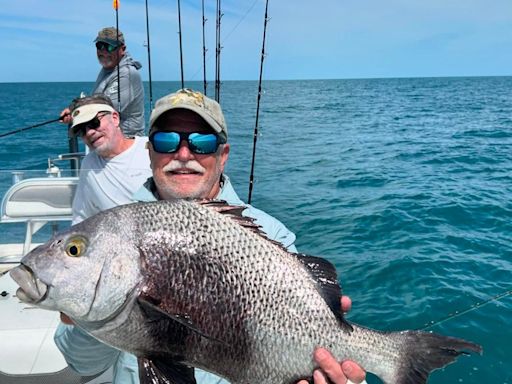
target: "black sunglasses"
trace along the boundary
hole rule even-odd
[[[109,112],[99,112],[93,119],[85,123],[79,125],[75,127],[75,132],[80,136],[84,136],[88,129],[96,129],[100,127],[101,121],[102,118],[107,115],[111,113]]]
[[[119,46],[115,46],[104,42],[96,42],[96,46],[97,50],[101,50],[99,51],[105,50],[111,53],[115,51],[119,48]]]

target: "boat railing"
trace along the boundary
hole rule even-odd
[[[36,177],[24,178],[24,172],[18,171],[12,171],[12,184],[3,197],[0,209],[0,223],[26,223],[25,237],[21,255],[25,255],[31,248],[33,235],[48,223],[52,223],[55,231],[59,222],[72,221],[72,203],[78,181],[77,175],[64,177],[60,168],[56,166],[56,162],[70,160],[79,162],[84,153],[66,153],[52,159],[48,159],[47,177]]]

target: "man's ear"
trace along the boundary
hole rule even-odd
[[[112,118],[116,126],[118,126],[120,129],[120,116],[118,112],[117,111],[113,111],[115,112],[112,112]]]
[[[225,143],[227,144],[223,144],[222,146],[221,155],[220,153],[221,158],[220,160],[221,170],[224,171],[224,168],[229,156],[230,147],[229,143]]]

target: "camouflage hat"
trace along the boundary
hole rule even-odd
[[[107,43],[113,46],[124,45],[125,43],[124,37],[122,32],[119,29],[119,31],[114,27],[106,27],[108,28],[104,28],[98,32],[98,35],[94,41],[94,42],[98,42],[99,41]],[[119,32],[119,36],[118,37],[117,32]],[[118,43],[119,40],[119,45]]]
[[[203,118],[218,135],[227,141],[228,134],[225,119],[219,103],[207,97],[200,92],[189,89],[181,89],[176,92],[165,96],[159,99],[156,103],[150,117],[150,128],[149,135],[160,129],[155,124],[159,117],[166,112],[175,109],[186,109],[194,112]]]

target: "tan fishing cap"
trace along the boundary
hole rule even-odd
[[[150,117],[150,128],[149,135],[158,130],[158,128],[155,124],[160,116],[166,112],[175,109],[186,109],[194,112],[203,118],[220,137],[227,141],[228,136],[227,127],[223,113],[220,106],[216,101],[205,96],[200,92],[189,89],[182,89],[174,93],[164,96],[157,101]]]
[[[125,45],[125,42],[123,33],[119,30],[119,35],[118,37],[117,32],[118,30],[114,27],[106,27],[108,28],[104,28],[98,32],[98,35],[94,41],[95,42],[104,42],[113,46],[124,45]],[[118,43],[119,40],[119,45]]]

